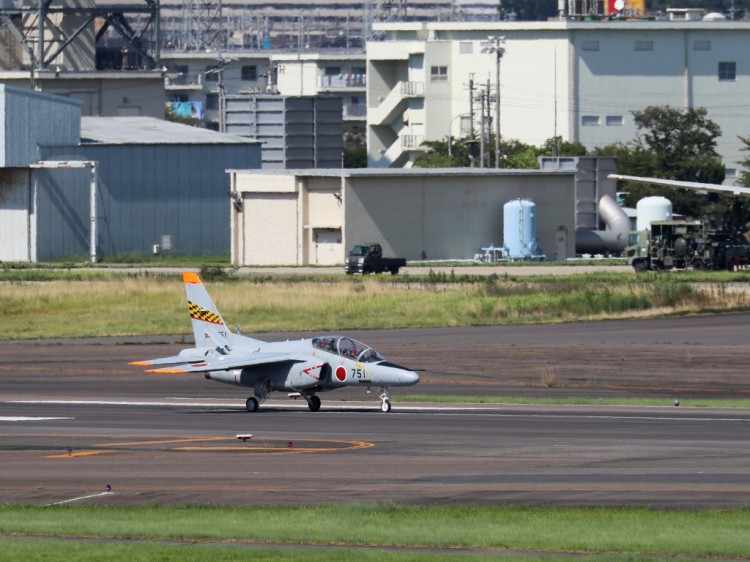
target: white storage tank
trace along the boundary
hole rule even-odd
[[[661,196],[649,196],[638,201],[636,207],[637,213],[636,228],[638,231],[651,229],[651,222],[660,221],[672,220],[672,204],[670,200]]]
[[[535,205],[531,200],[523,199],[518,199],[505,203],[504,208],[504,240],[503,251],[504,257],[511,259],[528,259],[542,254],[537,242],[536,230]]]

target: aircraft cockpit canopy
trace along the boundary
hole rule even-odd
[[[385,359],[373,349],[365,344],[346,336],[320,336],[312,339],[312,345],[316,348],[348,358],[363,362],[377,362],[382,361]]]

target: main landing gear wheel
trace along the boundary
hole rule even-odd
[[[246,409],[250,412],[255,412],[257,411],[259,407],[259,403],[257,399],[253,397],[251,397],[247,399],[246,404]]]
[[[320,398],[314,395],[308,398],[308,406],[311,412],[316,412],[320,409],[321,405],[321,401]]]

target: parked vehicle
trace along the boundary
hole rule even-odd
[[[350,252],[345,264],[344,269],[347,274],[360,273],[364,275],[370,273],[382,273],[387,271],[394,275],[398,274],[400,268],[406,266],[406,260],[403,258],[384,258],[382,255],[382,248],[380,244],[374,243],[369,244],[355,245]]]
[[[734,236],[729,232],[712,229],[705,221],[695,220],[672,220],[651,222],[651,230],[637,231],[629,233],[629,243],[625,253],[636,272],[691,268],[707,270],[732,270],[736,267],[743,267],[750,263],[750,246],[744,237]]]

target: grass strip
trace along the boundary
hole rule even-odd
[[[468,282],[402,280],[398,283],[371,278],[341,278],[337,281],[319,280],[270,281],[266,278],[246,278],[206,282],[212,296],[230,326],[239,324],[247,334],[277,331],[342,331],[356,329],[385,329],[557,322],[725,311],[750,310],[750,303],[745,291],[729,291],[723,283],[704,290],[667,276],[636,278],[623,274],[588,274],[570,276],[509,279],[494,277]],[[81,270],[67,273],[67,279],[42,282],[13,281],[0,284],[0,293],[4,306],[2,339],[16,339],[129,335],[185,334],[189,332],[183,286],[177,276],[123,275]]]
[[[249,507],[241,508],[186,506],[103,507],[85,506],[0,506],[0,535],[37,535],[67,537],[173,540],[247,540],[293,545],[303,544],[348,546],[367,545],[378,547],[446,547],[503,549],[545,552],[661,556],[665,555],[750,557],[750,509],[735,510],[667,511],[642,508],[482,507],[426,507],[395,504],[350,504],[309,507]]]
[[[395,402],[414,403],[486,404],[528,405],[595,406],[675,407],[674,399],[669,397],[655,398],[594,398],[573,396],[556,398],[552,397],[494,396],[416,395],[410,395],[394,396],[391,400]],[[750,408],[750,399],[689,399],[680,399],[677,405],[686,408],[729,408],[746,409]]]
[[[189,542],[173,544],[155,543],[129,541],[125,543],[113,542],[93,542],[89,540],[32,540],[4,539],[0,538],[0,548],[3,560],[22,560],[26,562],[51,561],[99,562],[103,560],[110,562],[152,562],[156,560],[179,560],[183,562],[203,562],[207,560],[218,562],[244,560],[330,562],[378,562],[384,560],[396,562],[428,562],[436,560],[457,561],[477,561],[477,553],[466,553],[439,551],[405,551],[370,548],[353,549],[349,548],[265,547],[246,544],[221,545]],[[572,555],[490,553],[481,552],[481,560],[511,562],[569,562]],[[662,560],[663,557],[607,555],[607,561],[624,561],[637,560],[643,562]],[[597,554],[587,558],[577,554],[572,556],[577,560],[589,560],[598,559]],[[680,557],[681,562],[704,559]]]

